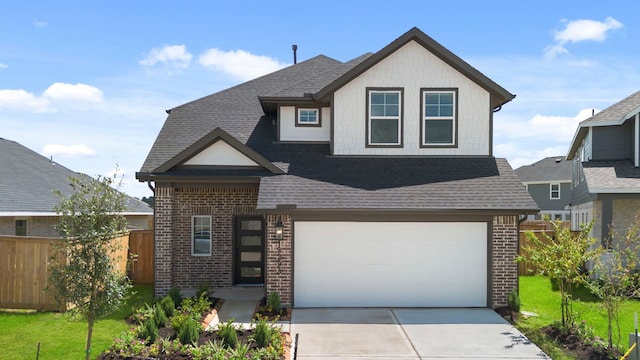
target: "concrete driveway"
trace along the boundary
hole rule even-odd
[[[489,309],[392,309],[378,308],[366,309],[360,308],[338,309],[297,309],[293,311],[291,322],[291,335],[299,334],[296,351],[297,359],[305,360],[314,359],[354,359],[373,358],[377,360],[398,359],[549,359],[541,350],[495,312]]]

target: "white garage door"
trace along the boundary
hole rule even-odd
[[[469,222],[436,223],[414,222],[298,222],[294,226],[294,306],[299,307],[483,307],[487,305],[487,223]]]

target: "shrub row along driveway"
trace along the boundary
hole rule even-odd
[[[334,358],[339,359],[374,357],[379,360],[386,359],[423,359],[427,358],[454,359],[460,358],[469,359],[544,359],[548,357],[515,328],[490,309],[360,309],[294,309],[291,324],[291,335],[299,334],[297,349],[297,358],[302,360]]]

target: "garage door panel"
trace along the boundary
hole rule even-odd
[[[487,262],[486,223],[429,223],[296,222],[294,233],[294,302],[297,307],[323,306],[486,306],[487,276]]]

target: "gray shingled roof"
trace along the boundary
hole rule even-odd
[[[633,163],[629,160],[620,160],[618,161],[591,161],[583,163],[583,169],[586,183],[590,193],[640,193],[640,169],[635,167]]]
[[[346,64],[322,55],[208,96],[171,109],[168,117],[142,167],[141,172],[151,172],[212,131],[219,127],[242,143],[246,143],[264,112],[258,96],[294,96],[292,89],[302,91],[296,95],[304,98],[304,92],[317,91],[327,82],[347,71],[350,66],[354,66],[367,56],[360,57]],[[328,77],[323,81],[318,80],[321,75]]]
[[[572,163],[563,156],[556,156],[552,157],[547,157],[532,164],[519,167],[515,171],[516,174],[523,183],[540,182],[569,182],[572,178]]]
[[[505,159],[485,158],[400,158],[378,157],[373,158],[325,157],[312,160],[313,166],[291,163],[289,174],[261,178],[258,205],[259,210],[273,210],[280,206],[294,205],[299,210],[345,209],[358,210],[434,210],[441,211],[450,210],[524,211],[536,212],[539,208],[522,185]]]
[[[640,91],[638,91],[624,99],[610,106],[587,119],[580,122],[570,146],[567,156],[568,159],[573,159],[575,153],[582,142],[583,138],[587,135],[589,127],[617,125],[620,125],[632,115],[640,111]]]
[[[86,175],[75,172],[23,146],[17,142],[0,138],[0,197],[0,215],[11,213],[43,213],[50,214],[55,213],[54,207],[59,203],[59,199],[51,190],[58,190],[64,194],[70,194],[72,190],[69,181],[69,177],[85,177]],[[127,197],[127,213],[153,214],[153,210],[141,201],[131,197]]]

